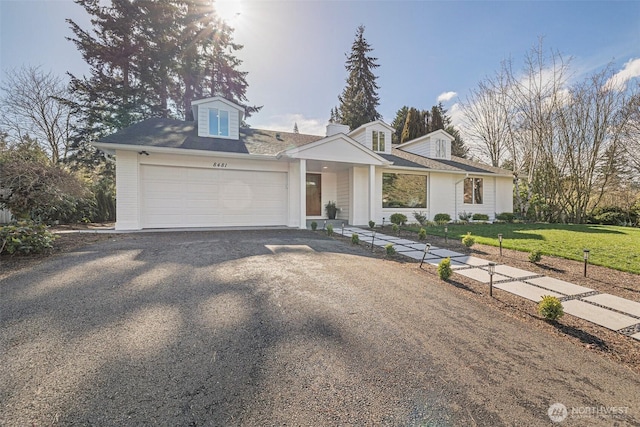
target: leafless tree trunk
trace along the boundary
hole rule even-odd
[[[0,128],[8,134],[7,139],[14,143],[24,140],[27,136],[37,141],[48,154],[52,163],[57,163],[65,159],[69,153],[71,125],[72,120],[71,109],[60,100],[69,97],[66,86],[61,78],[54,75],[50,72],[44,72],[38,67],[24,67],[19,69],[11,71],[6,74],[1,88],[3,93],[0,99]]]

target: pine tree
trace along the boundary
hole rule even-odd
[[[418,109],[411,107],[408,111],[403,128],[400,142],[404,143],[426,134],[426,124],[425,120],[426,116],[426,111],[419,111]]]
[[[402,133],[404,128],[404,124],[409,110],[409,106],[404,106],[396,112],[396,115],[391,125],[395,130],[392,136],[392,143],[399,144],[402,138]]]
[[[298,134],[299,132],[298,126],[296,121],[295,123],[294,121],[294,124],[293,133]]]
[[[380,119],[381,115],[377,112],[376,108],[379,104],[379,97],[377,93],[379,88],[376,82],[377,77],[372,71],[380,65],[376,63],[377,58],[368,56],[372,49],[363,35],[365,27],[361,25],[357,29],[355,39],[345,65],[348,75],[346,82],[347,84],[339,98],[340,105],[339,110],[339,116],[341,123],[348,125],[352,130],[363,124]]]

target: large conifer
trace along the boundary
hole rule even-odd
[[[339,117],[341,122],[354,129],[364,124],[382,118],[375,108],[379,105],[379,97],[377,92],[379,88],[376,82],[377,76],[373,75],[373,70],[379,66],[376,62],[377,58],[368,56],[372,49],[363,35],[365,28],[362,24],[358,27],[351,51],[344,66],[348,72],[347,84],[339,98]]]

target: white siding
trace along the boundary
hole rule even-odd
[[[337,177],[335,173],[321,173],[321,189],[322,217],[326,218],[325,205],[330,201],[336,202],[336,205],[339,209],[341,206],[337,202]]]
[[[295,161],[289,163],[288,174],[288,198],[289,202],[288,225],[290,227],[300,227],[300,219],[301,201],[300,196],[301,192],[300,185],[301,180],[300,177],[300,163]]]
[[[349,176],[349,172],[346,170],[338,173],[337,176],[337,195],[336,197],[337,207],[340,208],[337,218],[349,221],[349,215],[350,211],[349,204],[349,188],[350,183]]]
[[[421,143],[414,144],[407,147],[404,147],[401,149],[410,153],[418,155],[429,158],[432,158],[432,151],[431,142],[428,140]]]
[[[116,150],[116,230],[133,230],[140,229],[139,169],[138,160],[140,155],[136,152]]]
[[[350,180],[351,186],[351,205],[349,223],[355,225],[366,225],[370,219],[368,210],[369,206],[369,180],[369,167],[353,167],[351,170]]]
[[[496,177],[496,194],[495,213],[499,214],[503,212],[513,212],[513,177]]]
[[[449,174],[435,173],[431,173],[428,183],[428,217],[432,220],[435,215],[439,213],[448,213],[452,219],[456,219],[455,208],[455,199],[457,196],[455,189],[455,182],[464,176]]]

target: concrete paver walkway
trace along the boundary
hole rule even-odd
[[[539,302],[545,294],[560,298],[566,313],[632,337],[640,342],[640,303],[615,296],[601,293],[589,288],[502,264],[497,264],[493,277],[494,287],[535,302]],[[490,283],[490,278],[487,267],[490,261],[484,259],[433,246],[425,256],[425,244],[355,227],[344,227],[345,237],[357,233],[361,241],[374,246],[383,247],[390,243],[394,244],[394,249],[402,255],[417,260],[424,260],[425,264],[436,266],[446,257],[451,258],[451,266],[455,273],[483,283]]]

